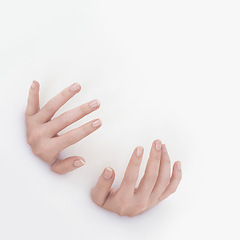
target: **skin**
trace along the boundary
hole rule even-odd
[[[138,187],[136,189],[136,184],[142,159],[144,149],[141,147],[137,147],[134,151],[130,160],[120,187],[116,190],[111,187],[113,183],[115,175],[113,168],[106,168],[99,178],[96,185],[91,192],[91,197],[94,203],[103,208],[109,211],[116,213],[121,216],[127,216],[132,217],[142,213],[155,206],[170,195],[176,191],[180,182],[182,177],[181,164],[180,162],[175,162],[173,166],[172,175],[171,174],[171,165],[169,156],[165,145],[159,140],[155,140],[152,145],[147,165],[143,176]]]
[[[86,103],[66,112],[55,118],[52,118],[58,109],[62,106],[71,98],[81,90],[81,87],[77,82],[63,90],[57,95],[51,99],[40,109],[39,104],[39,90],[40,86],[37,81],[33,81],[29,91],[28,101],[25,113],[25,117],[27,130],[27,140],[32,149],[32,152],[41,159],[51,165],[51,170],[59,174],[63,174],[74,170],[84,165],[86,160],[79,156],[72,156],[62,160],[59,159],[60,152],[66,148],[78,142],[101,127],[102,123],[100,119],[95,119],[83,125],[64,134],[60,135],[58,133],[65,128],[75,122],[99,108],[100,104],[98,100],[94,100],[90,102]]]
[[[112,186],[115,176],[115,171],[111,168],[107,167],[99,178],[97,183],[91,192],[91,197],[94,203],[107,210],[116,213],[121,216],[127,216],[132,217],[144,212],[158,204],[163,200],[176,191],[182,177],[181,162],[175,162],[173,166],[172,175],[171,174],[171,162],[165,145],[159,140],[155,140],[152,145],[147,165],[143,176],[137,189],[136,184],[138,177],[144,149],[138,146],[134,151],[127,167],[124,177],[120,186],[116,191]],[[34,80],[29,90],[28,102],[25,113],[27,130],[27,140],[32,149],[33,153],[44,161],[50,164],[52,171],[61,174],[69,172],[83,166],[85,162],[83,158],[78,156],[69,157],[63,160],[59,160],[59,153],[64,149],[79,141],[95,131],[102,125],[101,121],[97,119],[91,121],[62,135],[57,134],[63,129],[92,112],[98,109],[100,105],[98,100],[94,100],[88,103],[81,105],[54,118],[53,117],[57,110],[67,102],[71,98],[80,91],[81,87],[77,82],[62,91],[40,109],[39,104],[39,83]]]

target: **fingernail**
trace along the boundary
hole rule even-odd
[[[98,127],[102,125],[102,124],[101,120],[98,120],[92,123],[93,128],[94,127]]]
[[[86,162],[82,159],[77,159],[79,160],[75,160],[74,163],[73,163],[75,167],[80,167],[84,165],[85,163]]]
[[[142,147],[138,147],[137,150],[137,156],[140,157],[142,156],[143,152],[143,148]]]
[[[162,151],[165,153],[167,153],[166,145],[164,143],[162,146]]]
[[[156,145],[155,146],[157,151],[160,151],[161,149],[161,145],[162,145],[160,140],[158,140],[157,142],[156,140]]]
[[[94,101],[90,102],[90,107],[94,108],[99,106],[100,104],[101,103],[97,100],[92,100]]]
[[[36,85],[35,81],[33,81],[31,87],[33,89],[34,89]]]
[[[73,92],[75,92],[79,90],[80,89],[80,85],[78,83],[74,83],[74,84],[70,86],[70,90]]]
[[[111,178],[113,174],[113,170],[111,168],[107,167],[104,171],[104,178],[109,179]]]
[[[177,165],[178,170],[181,171],[181,162],[178,162]]]

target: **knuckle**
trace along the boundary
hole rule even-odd
[[[180,173],[178,177],[178,178],[179,183],[182,179],[182,174]]]
[[[169,185],[170,181],[170,178],[162,178],[161,181],[162,186],[166,186],[165,187]]]
[[[90,112],[88,107],[87,107],[83,105],[79,106],[79,108],[81,115],[85,116],[86,115]]]
[[[137,214],[133,212],[128,214],[127,215],[127,216],[132,218],[133,217],[137,215]]]
[[[116,213],[120,216],[125,216],[126,215],[124,211],[125,210],[119,209],[118,213]]]
[[[86,136],[90,134],[92,132],[91,129],[90,125],[84,125],[82,128],[82,132],[84,136]]]
[[[137,203],[135,207],[135,209],[136,213],[140,213],[144,211],[146,209],[147,205],[147,203],[143,201],[142,201],[138,203]]]
[[[57,168],[56,168],[54,164],[52,167],[51,165],[51,171],[55,173],[59,173]]]
[[[150,174],[146,174],[145,177],[147,181],[151,182],[155,182],[156,181],[158,177],[158,173],[148,173]]]
[[[134,175],[129,174],[127,175],[126,175],[124,180],[126,184],[131,183],[136,181],[136,177],[132,176]]]
[[[69,93],[70,93],[68,89],[65,89],[60,92],[60,97],[65,99],[69,97]]]
[[[166,164],[170,164],[171,162],[169,157],[166,157],[164,161],[165,161]]]
[[[95,204],[99,205],[98,202],[97,200],[96,202],[96,197],[97,193],[96,195],[96,189],[95,188],[97,187],[94,187],[91,191],[91,199]]]
[[[34,141],[32,136],[31,135],[27,135],[27,142],[30,146],[33,145]]]
[[[105,191],[109,189],[109,185],[101,181],[98,183],[99,190],[100,189],[101,190],[105,190]]]
[[[118,197],[117,198],[117,203],[119,211],[121,214],[125,214],[126,209],[129,207],[130,203],[129,197],[128,199],[126,196],[120,196]]]
[[[40,140],[38,139],[41,139],[42,135],[42,131],[38,129],[31,131],[31,133],[28,132],[27,135],[27,141],[29,145],[31,145]]]
[[[118,208],[118,215],[122,216],[126,216],[127,214],[127,210],[125,206],[119,205]]]
[[[49,152],[50,148],[49,144],[43,143],[39,143],[39,144],[32,148],[32,152],[35,154],[33,155],[40,156],[45,153]]]
[[[123,198],[120,198],[118,202],[120,207],[126,209],[124,208],[128,208],[127,207],[129,203],[129,202],[126,198],[122,197]]]
[[[172,194],[176,192],[177,188],[175,187],[170,187],[169,189],[169,193]]]
[[[51,171],[53,172],[61,175],[67,172],[67,169],[66,168],[60,169],[58,168],[54,165],[51,166]]]
[[[33,147],[32,150],[33,154],[37,156],[41,155],[42,151],[41,148],[37,147]]]
[[[61,120],[64,124],[68,124],[68,126],[71,122],[71,120],[69,114],[65,113],[63,115],[62,113]]]
[[[42,131],[39,129],[37,129],[32,132],[32,137],[37,140],[41,138],[42,136]]]
[[[53,104],[52,100],[51,100],[46,104],[45,109],[48,113],[51,113],[55,111],[54,102]]]

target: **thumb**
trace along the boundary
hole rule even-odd
[[[107,197],[110,192],[115,176],[114,170],[112,168],[108,167],[104,169],[104,171],[99,178],[97,183],[95,187],[92,189],[91,194],[92,201],[99,206],[102,207],[105,202]]]
[[[40,85],[37,81],[33,81],[31,86],[29,90],[29,93],[27,102],[27,106],[25,111],[25,115],[28,116],[30,116],[36,114],[39,110],[39,91]]]
[[[69,157],[63,160],[59,160],[54,163],[50,169],[56,173],[60,174],[64,174],[74,170],[78,168],[83,166],[85,163],[84,159],[81,157],[75,156],[71,156],[73,157]]]

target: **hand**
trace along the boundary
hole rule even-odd
[[[41,110],[39,106],[39,84],[37,81],[33,81],[29,91],[28,102],[25,113],[27,132],[27,139],[28,143],[31,147],[34,154],[46,162],[52,165],[51,168],[54,172],[61,174],[74,170],[84,165],[85,161],[82,157],[74,156],[62,160],[58,159],[59,154],[62,150],[79,141],[95,131],[101,126],[102,122],[98,119],[93,120],[85,124],[62,135],[58,135],[59,132],[71,124],[75,122],[99,108],[100,104],[98,100],[94,100],[88,103],[86,103],[64,113],[53,119],[52,118],[59,108],[64,105],[67,101],[80,91],[81,87],[77,82],[62,91],[48,102]]]
[[[121,216],[125,215],[131,217],[142,213],[156,205],[171,194],[175,192],[180,182],[182,175],[180,162],[175,162],[173,169],[172,176],[170,177],[171,166],[170,165],[170,159],[165,146],[159,139],[153,142],[145,173],[138,187],[135,188],[138,177],[140,165],[142,160],[143,151],[143,147],[137,147],[133,153],[124,176],[123,180],[119,189],[115,190],[111,188],[115,175],[114,171],[110,168],[106,168],[100,177],[96,185],[92,190],[91,195],[93,201],[99,206],[105,209],[116,213]]]

